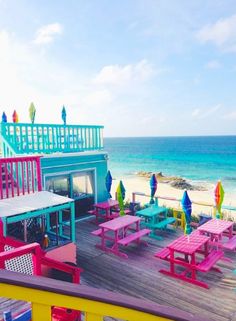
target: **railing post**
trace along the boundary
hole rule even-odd
[[[41,172],[40,157],[38,157],[36,161],[37,171],[38,188],[38,191],[42,191],[42,181]]]
[[[32,320],[35,321],[51,321],[51,306],[40,304],[41,303],[32,302]]]
[[[135,203],[135,192],[133,192],[132,195],[132,202]]]

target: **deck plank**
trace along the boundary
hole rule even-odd
[[[81,283],[89,285],[94,287],[106,289],[144,299],[150,300],[159,304],[175,307],[188,312],[207,317],[209,319],[216,321],[236,320],[235,310],[236,294],[235,290],[236,286],[236,277],[232,272],[236,265],[236,258],[235,253],[227,252],[227,256],[233,260],[233,263],[222,261],[218,264],[223,272],[222,275],[216,272],[198,273],[199,279],[208,283],[211,289],[204,289],[164,275],[158,272],[162,268],[168,268],[168,262],[163,261],[154,257],[154,254],[180,235],[182,233],[180,229],[175,233],[166,231],[158,233],[163,236],[163,240],[158,240],[147,237],[143,238],[148,241],[148,247],[141,244],[138,245],[134,243],[126,247],[122,247],[121,250],[128,255],[128,259],[118,257],[110,253],[105,253],[95,247],[96,243],[100,242],[100,238],[90,234],[94,230],[98,227],[90,221],[76,222],[77,262],[79,266],[85,270],[81,275]],[[0,298],[0,321],[1,321],[1,312],[9,309],[15,312],[28,307],[27,303]]]
[[[82,276],[82,283],[92,286],[107,289],[113,291],[131,295],[135,297],[151,300],[159,304],[176,307],[185,311],[204,316],[216,321],[220,321],[233,320],[233,316],[235,312],[236,293],[233,288],[236,288],[236,278],[232,272],[236,265],[236,260],[235,253],[227,252],[227,256],[233,260],[233,263],[222,261],[217,265],[223,270],[223,275],[215,272],[202,273],[198,273],[199,279],[208,283],[211,289],[204,289],[191,284],[165,276],[158,272],[162,268],[168,268],[168,263],[154,257],[155,253],[160,250],[181,234],[181,229],[177,233],[167,232],[160,233],[163,237],[162,241],[147,237],[149,246],[131,244],[120,249],[130,257],[127,259],[122,259],[112,254],[103,252],[95,248],[95,244],[101,240],[89,233],[97,227],[86,220],[85,222],[78,222],[76,229],[77,233],[76,237],[78,246],[78,265],[84,269]]]

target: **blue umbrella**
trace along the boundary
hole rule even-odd
[[[3,112],[2,117],[2,123],[7,123],[7,117],[5,113],[6,112]]]
[[[64,106],[63,106],[62,110],[62,114],[61,114],[63,122],[64,122],[64,125],[66,125],[66,110]]]
[[[185,214],[185,219],[186,223],[185,228],[185,234],[190,234],[192,231],[192,229],[190,225],[191,221],[192,203],[190,199],[186,190],[185,189],[183,196],[182,201],[181,199],[182,208]]]
[[[151,195],[150,204],[154,204],[154,196],[157,189],[157,180],[155,174],[152,174],[150,181]]]
[[[110,171],[108,170],[105,180],[105,183],[108,194],[109,194],[109,198],[113,198],[112,197],[110,193],[112,184],[112,177]]]

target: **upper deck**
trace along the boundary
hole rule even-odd
[[[4,157],[12,156],[15,154],[48,154],[60,152],[60,153],[79,152],[97,150],[103,150],[103,126],[87,125],[68,125],[46,124],[16,123],[1,123],[1,129],[2,153]]]

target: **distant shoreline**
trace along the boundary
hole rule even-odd
[[[112,188],[111,192],[114,199],[117,186],[121,179],[126,190],[126,194],[125,201],[132,201],[132,193],[135,192],[143,193],[149,195],[150,195],[150,186],[148,178],[134,175],[127,177],[116,177],[112,184]],[[195,204],[192,205],[192,211],[193,215],[197,215],[201,213],[213,215],[214,197],[214,191],[215,187],[213,184],[209,184],[209,188],[207,188],[203,191],[195,190],[188,190],[189,196],[192,202],[201,203],[197,205]],[[166,183],[158,182],[157,189],[155,196],[160,197],[174,198],[178,200],[181,200],[183,196],[183,190],[175,188]],[[236,207],[236,194],[232,193],[225,193],[223,205],[232,206]],[[181,209],[181,205],[179,201],[176,201],[161,199],[157,202],[161,205],[173,208]],[[226,220],[227,218],[236,219],[236,211],[224,210]],[[136,196],[136,200],[143,205],[148,202],[151,198],[142,196]]]

